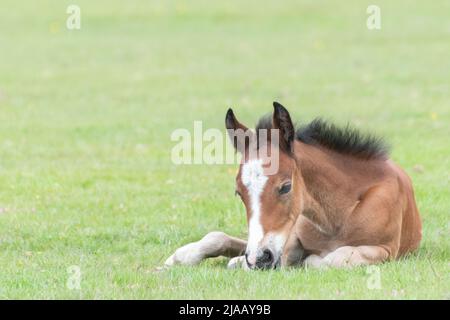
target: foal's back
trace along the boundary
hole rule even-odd
[[[422,236],[422,225],[418,209],[416,203],[411,179],[409,177],[402,168],[391,162],[390,163],[397,175],[400,188],[399,192],[400,194],[399,201],[403,202],[402,218],[400,242],[398,257],[412,251],[416,250],[419,246]]]

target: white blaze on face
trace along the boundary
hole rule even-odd
[[[257,250],[260,242],[264,237],[264,232],[260,221],[261,213],[261,195],[268,178],[264,173],[262,161],[258,159],[259,160],[251,160],[244,164],[243,165],[241,175],[241,181],[246,188],[250,199],[250,203],[251,213],[249,223],[249,233],[247,249],[249,254],[248,259],[251,264],[255,263]]]

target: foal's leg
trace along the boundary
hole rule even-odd
[[[389,258],[389,252],[383,246],[343,246],[330,253],[323,257],[315,255],[310,255],[305,260],[303,265],[316,268],[329,267],[342,268],[346,267],[349,268],[362,265],[368,265],[383,262]]]
[[[209,233],[200,240],[196,242],[190,243],[176,250],[175,253],[168,258],[165,263],[166,266],[171,266],[176,264],[191,265],[195,265],[207,258],[222,256],[231,257],[235,257],[243,254],[247,245],[246,241],[230,236],[222,232],[215,231]]]

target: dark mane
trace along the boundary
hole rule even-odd
[[[388,148],[382,138],[369,134],[363,134],[356,129],[351,127],[348,125],[342,128],[317,117],[307,125],[299,128],[296,132],[296,138],[304,143],[312,145],[317,144],[340,153],[350,155],[364,159],[386,159],[388,156]]]
[[[311,145],[318,145],[336,152],[353,156],[362,159],[387,159],[389,151],[388,147],[382,138],[369,134],[364,134],[352,127],[348,125],[344,127],[339,127],[320,118],[316,118],[308,124],[300,127],[296,130],[296,139],[304,143]],[[272,119],[270,115],[266,115],[260,119],[256,127],[256,133],[261,129],[272,129]]]

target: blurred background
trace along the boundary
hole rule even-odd
[[[217,228],[237,236],[247,236],[244,210],[233,196],[235,166],[175,166],[170,160],[171,147],[170,135],[177,127],[192,130],[194,120],[202,120],[204,128],[223,128],[226,109],[231,106],[240,120],[250,126],[261,116],[272,110],[271,103],[276,99],[289,109],[293,118],[301,124],[319,116],[383,135],[393,147],[392,157],[413,177],[419,206],[424,218],[424,245],[421,253],[436,261],[438,273],[446,268],[449,255],[449,135],[450,5],[449,1],[225,1],[20,1],[2,0],[0,11],[0,291],[1,297],[76,297],[80,294],[64,287],[67,266],[80,265],[85,275],[82,298],[151,297],[200,297],[228,297],[241,285],[250,293],[248,297],[326,297],[329,292],[344,291],[347,297],[360,294],[355,285],[331,282],[328,287],[300,293],[301,288],[261,291],[242,275],[233,280],[213,272],[223,267],[223,261],[207,263],[214,271],[203,270],[193,275],[182,269],[166,275],[154,275],[153,270],[177,247]],[[436,279],[424,269],[424,278],[432,277],[422,294],[406,289],[405,297],[442,297],[449,292],[448,282]],[[81,29],[70,30],[66,28],[67,6],[77,4],[81,10]],[[381,8],[381,30],[368,30],[366,8],[373,3]],[[221,290],[197,291],[197,285],[207,286],[216,281],[222,285]],[[382,298],[387,292],[372,293]]]

